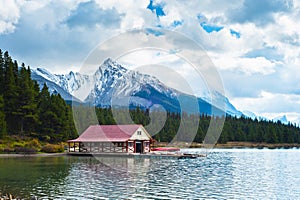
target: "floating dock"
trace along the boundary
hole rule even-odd
[[[206,155],[204,154],[196,154],[178,153],[157,153],[159,152],[151,153],[153,152],[141,154],[139,153],[103,153],[95,152],[97,153],[89,152],[68,152],[67,155],[72,156],[82,156],[109,157],[124,157],[135,158],[133,157],[142,158],[168,158],[187,159],[194,159],[200,157],[206,157]]]

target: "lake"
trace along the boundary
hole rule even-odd
[[[215,149],[209,153],[208,158],[186,159],[134,158],[112,158],[106,157],[97,160],[93,157],[71,157],[65,156],[55,157],[0,158],[0,192],[7,192],[27,198],[31,196],[36,196],[40,199],[300,199],[300,149]],[[198,149],[189,149],[188,151],[197,153]]]

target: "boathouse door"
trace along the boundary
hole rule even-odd
[[[143,153],[143,145],[141,144],[144,144],[140,141],[136,141],[136,149],[135,147],[136,153]]]

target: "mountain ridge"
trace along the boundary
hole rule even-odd
[[[129,104],[135,106],[139,106],[149,108],[155,104],[160,104],[167,110],[177,112],[185,111],[189,113],[195,110],[191,105],[195,105],[198,104],[200,113],[213,114],[212,110],[221,115],[223,111],[219,107],[226,106],[225,114],[239,117],[244,114],[237,110],[230,102],[228,98],[214,91],[213,92],[211,98],[215,98],[212,100],[207,97],[198,97],[186,94],[175,89],[168,87],[155,77],[132,70],[127,69],[120,64],[108,58],[97,69],[94,74],[90,75],[82,74],[78,72],[70,72],[66,74],[54,74],[42,68],[38,68],[32,72],[32,78],[38,82],[40,86],[45,83],[48,85],[50,92],[58,92],[66,100],[79,99],[83,102],[89,102],[96,106],[103,107],[111,106],[114,103],[125,106]],[[87,88],[91,91],[84,91],[84,95],[78,95],[83,88]],[[212,105],[212,102],[216,102],[220,105]],[[185,104],[186,106],[180,105]]]

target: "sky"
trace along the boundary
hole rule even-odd
[[[111,38],[131,30],[144,29],[157,38],[161,37],[159,30],[175,31],[190,39],[195,43],[200,46],[213,63],[223,82],[225,93],[235,107],[242,111],[250,111],[258,115],[270,118],[286,115],[289,120],[295,122],[300,122],[300,33],[300,0],[290,0],[239,0],[223,1],[219,0],[185,1],[141,0],[137,1],[131,0],[124,1],[108,0],[41,0],[37,1],[9,0],[0,0],[0,48],[4,51],[8,51],[13,58],[28,65],[32,68],[42,67],[54,73],[67,73],[72,70],[79,71],[89,54]],[[172,59],[169,54],[162,53],[156,54],[139,51],[140,61],[144,61],[144,65],[153,60],[160,59],[165,61],[164,65],[176,65],[186,79],[194,75],[180,59]],[[133,66],[134,54],[124,56],[120,61]],[[178,45],[181,41],[174,39],[173,43]],[[130,46],[129,42],[120,42],[125,46]],[[151,31],[153,27],[155,31]]]

